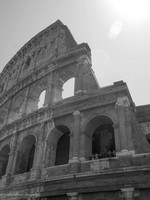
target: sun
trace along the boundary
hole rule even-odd
[[[122,17],[131,21],[140,21],[145,19],[150,18],[150,0],[110,0],[109,3],[109,4],[112,8],[114,11],[114,12],[118,13],[119,16],[123,16]]]

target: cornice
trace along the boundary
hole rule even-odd
[[[13,96],[21,90],[33,82],[38,80],[51,73],[51,72],[56,70],[61,67],[69,63],[70,64],[76,60],[78,56],[80,56],[83,54],[88,54],[89,48],[87,44],[80,44],[82,45],[78,45],[77,47],[70,50],[64,54],[60,55],[59,57],[52,60],[48,60],[45,64],[44,62],[41,67],[38,67],[37,65],[37,70],[36,70],[22,80],[17,84],[4,93],[0,98],[0,106],[2,106],[9,98]]]

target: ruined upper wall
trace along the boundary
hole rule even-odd
[[[23,46],[16,54],[8,63],[0,74],[0,96],[6,91],[7,91],[13,86],[26,77],[31,73],[43,65],[46,61],[56,59],[57,57],[65,52],[70,49],[76,46],[77,44],[67,27],[61,22],[58,20],[53,24],[48,27],[39,33]]]
[[[139,122],[141,123],[145,122],[150,121],[150,103],[149,105],[145,105],[139,106],[136,107],[136,115]]]

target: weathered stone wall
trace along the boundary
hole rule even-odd
[[[49,199],[69,199],[73,200],[92,199],[103,199],[107,200],[112,199],[135,199],[138,195],[137,190],[141,188],[145,188],[141,194],[144,196],[148,191],[149,185],[149,181],[145,181],[147,176],[149,176],[150,152],[150,146],[144,134],[147,134],[148,111],[145,119],[142,108],[136,109],[126,84],[122,81],[116,82],[112,85],[104,88],[100,88],[95,77],[91,67],[91,54],[89,46],[85,43],[77,45],[68,28],[59,21],[57,21],[32,39],[15,55],[0,74],[0,167],[3,167],[6,172],[0,179],[0,199],[7,199],[12,198],[18,199],[34,196]],[[91,160],[92,155],[93,135],[95,130],[102,125],[109,126],[113,129],[114,139],[115,155],[101,158],[95,157]],[[75,78],[74,96],[66,99],[62,99],[62,92],[63,86],[70,78]],[[44,90],[46,93],[42,108],[38,107],[40,95]],[[63,163],[63,158],[57,159],[63,152],[58,151],[59,148],[67,154],[65,162]],[[5,167],[6,162],[3,156],[8,157],[8,163]],[[60,140],[70,142],[62,145]],[[56,165],[56,160],[60,162],[64,164]],[[68,139],[61,140],[67,134]],[[6,146],[10,148],[10,151],[4,149]],[[144,127],[144,133],[142,132],[141,125]],[[17,192],[14,198],[12,192]]]

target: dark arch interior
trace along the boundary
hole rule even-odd
[[[4,146],[0,152],[0,178],[4,175],[5,175],[8,163],[9,156],[10,150],[10,149],[9,145],[6,145],[5,148]]]
[[[70,131],[68,127],[64,126],[60,126],[56,128],[63,133],[62,134],[62,135],[58,141],[57,145],[56,156],[55,165],[58,165],[67,164],[69,160],[69,156],[70,142],[70,136],[69,138]]]
[[[93,118],[92,118],[87,125],[85,130],[92,138],[92,143],[90,147],[91,147],[89,153],[90,159],[94,159],[112,157],[116,156],[115,149],[115,142],[114,133],[113,122],[109,117],[105,116],[97,116]],[[89,144],[90,146],[90,143]]]
[[[32,169],[33,164],[35,149],[35,145],[36,141],[34,136],[32,135],[25,137],[22,142],[21,145],[20,149],[18,153],[17,158],[15,174],[19,174],[30,171],[31,167]]]
[[[30,171],[31,167],[32,169],[34,156],[35,150],[35,144],[33,144],[29,152],[29,155],[27,163],[27,172]]]
[[[105,124],[101,125],[97,128],[96,129],[93,134],[92,139],[93,137],[92,146],[92,155],[96,158],[101,158],[114,157],[115,155],[115,146],[114,133],[114,129],[112,125],[113,124]]]
[[[146,137],[149,143],[150,143],[150,134],[147,134]]]

